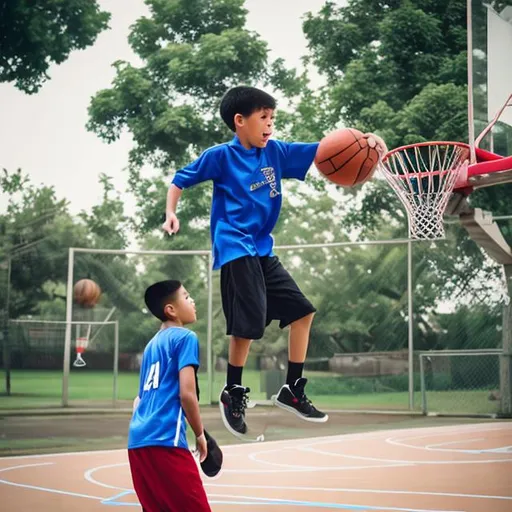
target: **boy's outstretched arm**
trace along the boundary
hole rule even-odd
[[[167,193],[166,208],[166,219],[162,226],[162,229],[171,235],[178,232],[180,227],[178,219],[175,212],[176,212],[177,205],[182,193],[182,189],[173,184],[172,183]]]
[[[186,366],[179,371],[180,398],[181,404],[188,422],[195,434],[197,446],[200,454],[200,459],[201,463],[206,457],[207,453],[207,446],[202,421],[200,415],[199,405],[197,397],[195,378],[195,370],[193,366]]]

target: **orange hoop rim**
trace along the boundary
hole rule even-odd
[[[469,150],[470,148],[469,144],[461,142],[447,141],[428,141],[426,142],[422,142],[410,144],[398,147],[388,152],[385,156],[382,161],[383,163],[387,161],[391,156],[402,151],[414,148],[432,146],[457,146]]]

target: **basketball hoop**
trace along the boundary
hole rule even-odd
[[[82,356],[82,355],[88,347],[91,330],[91,326],[89,323],[86,336],[77,336],[76,341],[76,358],[72,365],[75,367],[85,367],[86,363]],[[79,326],[76,327],[79,329]]]
[[[392,187],[405,207],[407,212],[409,224],[409,237],[415,239],[432,240],[444,238],[443,216],[460,172],[467,171],[470,153],[468,144],[453,142],[424,142],[405,146],[394,149],[386,155],[379,167],[387,181]]]

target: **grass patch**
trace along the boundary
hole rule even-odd
[[[408,410],[408,392],[404,390],[389,391],[390,381],[376,387],[375,379],[367,379],[366,383],[333,375],[326,372],[307,372],[309,383],[307,389],[309,397],[320,407],[334,409],[375,409]],[[16,370],[11,372],[11,396],[0,396],[0,410],[4,409],[57,408],[61,406],[62,386],[62,371],[32,371]],[[72,406],[95,407],[110,407],[113,394],[113,376],[111,372],[94,371],[86,369],[71,370],[69,380],[69,401]],[[488,401],[489,392],[484,390],[449,390],[445,391],[428,391],[428,411],[464,413],[495,413],[499,411],[499,401]],[[118,399],[128,405],[138,392],[139,376],[137,372],[121,372],[118,376]],[[261,388],[262,375],[260,371],[245,369],[243,376],[244,385],[251,387],[251,398],[256,399],[265,399],[267,394]],[[214,372],[213,394],[214,400],[225,382],[225,374],[221,372]],[[199,373],[202,405],[208,403],[207,373]],[[419,393],[415,393],[415,409],[421,408]],[[393,383],[397,388],[401,387]]]

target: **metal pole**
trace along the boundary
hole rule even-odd
[[[3,336],[3,359],[5,374],[5,381],[6,395],[10,397],[11,391],[11,359],[9,339],[10,300],[11,279],[12,265],[12,258],[10,254],[7,257],[7,283],[6,293],[5,320]]]
[[[414,338],[413,340],[414,332],[413,309],[413,276],[412,253],[412,243],[408,241],[407,266],[407,279],[408,301],[408,371],[409,381],[408,385],[409,391],[409,410],[414,410]]]
[[[427,413],[427,404],[426,399],[427,401],[426,392],[426,381],[425,376],[424,359],[423,354],[420,354],[419,358],[420,364],[420,373],[421,385],[422,407],[422,412],[425,416]]]
[[[467,75],[468,84],[468,140],[470,147],[470,163],[476,163],[475,142],[474,113],[473,94],[474,90],[473,77],[473,44],[472,37],[473,39],[472,24],[472,0],[467,0],[467,68],[468,76]]]
[[[114,373],[113,380],[113,405],[115,408],[118,398],[118,370],[119,348],[119,326],[118,321],[115,321],[114,328],[114,364],[113,369]]]
[[[208,258],[208,291],[207,334],[207,374],[209,394],[209,404],[212,404],[213,400],[213,356],[212,352],[213,316],[213,281],[212,277],[213,271],[213,259],[212,252],[210,252]]]
[[[68,271],[67,284],[66,307],[66,322],[65,341],[63,363],[62,395],[62,406],[67,408],[68,404],[69,375],[70,363],[72,316],[73,286],[74,248],[70,248],[68,255]]]
[[[507,296],[503,308],[503,317],[502,346],[503,352],[500,358],[500,376],[501,414],[508,417],[512,417],[512,301],[512,265],[506,264],[504,268],[506,283],[506,290]]]

